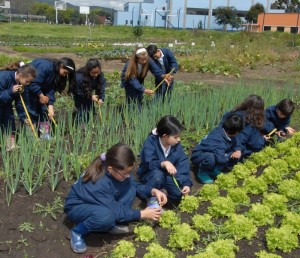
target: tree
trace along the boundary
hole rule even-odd
[[[278,9],[283,9],[287,12],[297,12],[297,10],[300,6],[300,1],[298,0],[276,0],[273,5],[274,7],[274,4],[277,8]]]
[[[226,30],[228,24],[232,25],[232,24],[236,26],[238,17],[236,8],[232,6],[228,7],[227,6],[225,7],[220,6],[215,9],[215,18],[218,25],[222,25],[224,26],[224,30]]]
[[[255,5],[251,6],[251,7],[246,15],[245,20],[250,23],[257,23],[258,14],[261,13],[263,13],[265,10],[264,6],[260,3],[256,3]]]
[[[143,30],[141,26],[136,26],[133,28],[133,32],[134,36],[138,37],[137,38],[137,40],[138,42],[138,38],[143,34]]]

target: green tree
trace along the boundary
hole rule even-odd
[[[222,29],[226,30],[228,24],[232,25],[237,26],[238,22],[237,18],[238,20],[237,12],[236,8],[232,6],[228,7],[229,6],[224,7],[220,6],[215,9],[215,18],[218,25],[222,25],[225,27]]]
[[[297,10],[300,6],[300,1],[298,0],[276,0],[272,6],[274,7],[275,5],[277,8],[278,9],[283,9],[287,12],[297,12]]]
[[[133,32],[134,36],[138,37],[137,38],[137,40],[138,42],[138,38],[143,34],[143,30],[141,26],[136,26],[133,28]]]
[[[261,13],[263,13],[265,10],[264,6],[260,3],[256,3],[255,5],[251,6],[251,7],[246,15],[245,20],[250,23],[257,23],[258,14]]]

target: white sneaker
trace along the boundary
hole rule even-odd
[[[17,145],[16,147],[15,141],[15,137],[13,136],[8,136],[6,140],[6,151],[11,151],[18,147]]]
[[[124,234],[129,233],[129,229],[128,226],[118,225],[117,225],[109,231],[109,233],[114,234]]]

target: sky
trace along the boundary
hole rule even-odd
[[[100,6],[104,7],[117,9],[119,10],[123,10],[124,4],[128,2],[140,2],[143,0],[64,0],[68,3],[78,6]]]

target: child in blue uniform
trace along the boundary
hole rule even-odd
[[[74,252],[78,253],[82,253],[86,251],[86,245],[84,241],[84,236],[91,232],[108,232],[116,234],[129,233],[128,227],[121,224],[142,219],[158,220],[161,217],[162,208],[147,208],[141,211],[133,209],[131,207],[137,194],[143,198],[156,197],[161,207],[168,201],[166,195],[162,192],[150,186],[143,185],[135,181],[131,173],[134,169],[136,164],[135,156],[132,150],[126,144],[116,144],[110,148],[107,152],[96,158],[72,187],[66,199],[64,209],[69,219],[77,224],[71,231],[71,247]]]
[[[30,112],[31,118],[35,124],[39,124],[40,137],[46,139],[50,139],[50,126],[48,120],[54,117],[54,112],[55,92],[62,93],[66,86],[68,81],[69,85],[71,85],[75,74],[75,65],[72,59],[64,57],[57,60],[53,60],[42,58],[35,59],[30,63],[37,71],[37,76],[24,91],[24,100],[28,109]],[[20,119],[24,122],[25,118],[25,112],[23,111],[20,115]]]
[[[20,98],[19,94],[23,91],[24,87],[28,85],[36,76],[36,70],[30,65],[26,65],[20,66],[19,62],[9,66],[0,71],[0,130],[5,134],[7,138],[6,143],[6,149],[9,151],[15,148],[15,131],[16,129],[12,101],[18,102]]]
[[[160,97],[164,100],[166,93],[170,97],[172,91],[174,86],[174,75],[178,70],[179,69],[177,61],[174,55],[169,49],[165,48],[160,48],[160,49],[155,45],[152,44],[147,47],[147,50],[148,54],[161,69],[165,74],[169,74],[172,70],[172,72],[169,77],[170,82],[169,84],[165,82],[157,89],[156,93],[156,97]],[[156,87],[162,81],[156,79],[155,81]]]
[[[290,122],[291,116],[294,110],[294,102],[289,99],[283,99],[276,105],[268,107],[265,111],[265,117],[264,126],[262,132],[265,133],[269,133],[275,129],[277,129],[278,130],[274,133],[279,137],[283,137],[287,134],[291,135],[295,133],[295,129],[289,126]]]
[[[213,183],[213,178],[217,176],[226,165],[227,164],[232,161],[235,162],[240,158],[242,152],[235,150],[236,144],[234,137],[240,133],[244,128],[245,123],[243,117],[231,112],[219,126],[215,128],[203,139],[199,143],[192,152],[191,160],[193,164],[199,168],[197,176],[200,181],[205,184],[209,183]]]
[[[149,70],[154,75],[157,80],[161,80],[164,79],[165,73],[155,64],[153,60],[149,57],[145,48],[139,48],[135,50],[129,61],[124,66],[121,76],[121,87],[125,88],[126,100],[128,104],[137,104],[139,109],[141,109],[143,97],[143,93],[152,96],[154,93],[154,91],[150,89],[146,89],[143,85],[144,84],[144,80]]]
[[[262,129],[264,122],[264,101],[260,96],[256,95],[249,95],[243,102],[238,105],[230,112],[229,112],[223,116],[222,121],[230,114],[235,112],[244,117],[245,123],[245,127],[242,132],[235,137],[237,144],[237,150],[241,150],[241,160],[250,156],[253,152],[257,152],[261,150],[265,145],[270,138],[269,136],[260,134],[260,130]]]
[[[142,183],[158,189],[166,189],[169,199],[176,202],[180,201],[183,195],[187,195],[190,193],[192,184],[190,177],[190,169],[189,160],[183,149],[182,145],[180,143],[180,134],[183,129],[183,127],[175,117],[169,115],[161,118],[157,125],[157,128],[153,130],[144,143],[141,153],[141,163],[138,172],[138,174]]]
[[[101,106],[104,102],[105,96],[106,80],[103,73],[101,68],[101,64],[98,59],[92,58],[87,61],[85,66],[76,71],[76,83],[73,88],[73,95],[75,106],[77,109],[77,119],[82,121],[83,119],[86,123],[89,119],[89,112],[91,111],[95,112],[95,108],[93,104],[94,103]]]

